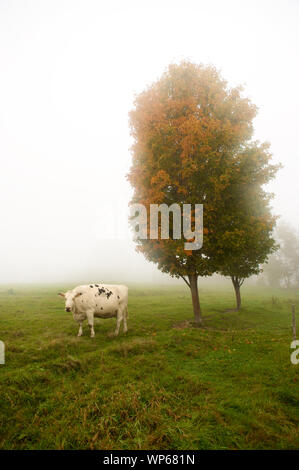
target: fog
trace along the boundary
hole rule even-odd
[[[58,282],[82,280],[91,281],[168,281],[169,277],[159,273],[155,266],[136,253],[127,224],[128,205],[132,191],[125,177],[131,162],[128,114],[133,104],[134,96],[159,77],[169,63],[187,58],[198,63],[214,64],[231,85],[244,84],[246,93],[260,109],[255,122],[255,138],[270,141],[274,162],[282,162],[284,167],[268,188],[276,194],[272,210],[298,228],[297,214],[299,159],[297,141],[298,132],[299,80],[298,50],[299,40],[298,20],[299,6],[298,1],[188,1],[128,1],[0,0],[0,154],[1,162],[0,183],[1,205],[0,282]]]

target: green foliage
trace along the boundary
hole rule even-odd
[[[222,193],[222,202],[217,207],[217,224],[213,230],[213,241],[211,245],[219,266],[218,272],[226,276],[238,278],[239,282],[254,274],[258,274],[261,270],[261,266],[270,254],[278,248],[273,237],[273,230],[277,218],[271,214],[270,202],[273,195],[264,191],[263,186],[274,177],[280,165],[271,165],[269,161],[271,157],[268,151],[268,146],[253,143],[238,156],[238,170],[231,179]]]

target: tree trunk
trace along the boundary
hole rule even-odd
[[[188,276],[189,280],[190,287],[192,299],[194,318],[195,323],[198,324],[202,325],[202,315],[200,305],[198,290],[198,286],[197,282],[198,276],[194,274]]]
[[[241,300],[240,285],[237,278],[233,278],[232,276],[232,282],[235,290],[236,302],[236,310],[240,310],[241,306]]]

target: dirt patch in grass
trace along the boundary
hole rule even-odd
[[[20,353],[24,352],[24,348],[19,347],[12,344],[6,344],[6,351],[7,351],[15,353]]]
[[[69,372],[74,370],[78,370],[83,368],[83,364],[80,360],[69,355],[64,361],[57,362],[53,362],[50,366],[49,368],[54,371],[59,373],[64,372]]]
[[[122,356],[126,356],[130,354],[136,355],[141,354],[145,352],[153,352],[157,347],[156,341],[150,338],[137,338],[127,343],[127,342],[122,343],[114,346],[110,348],[110,352]]]
[[[172,328],[177,329],[185,329],[193,327],[193,322],[190,320],[185,320],[180,322],[172,324]]]

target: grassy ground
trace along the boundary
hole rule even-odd
[[[257,288],[243,288],[244,306],[240,313],[226,311],[235,305],[232,290],[203,288],[199,291],[205,316],[205,328],[193,328],[187,323],[192,317],[189,292],[183,287],[151,287],[134,285],[130,290],[128,334],[113,338],[108,336],[115,326],[115,320],[96,320],[96,338],[90,339],[86,324],[83,337],[77,338],[77,325],[63,309],[63,301],[57,295],[55,286],[0,288],[0,338],[6,344],[6,365],[0,365],[0,448],[13,449],[263,449],[283,448],[290,449],[299,448],[298,423],[298,367],[290,362],[291,323],[290,304],[296,297],[295,292],[262,290]],[[297,294],[297,312],[299,311],[299,298]]]

